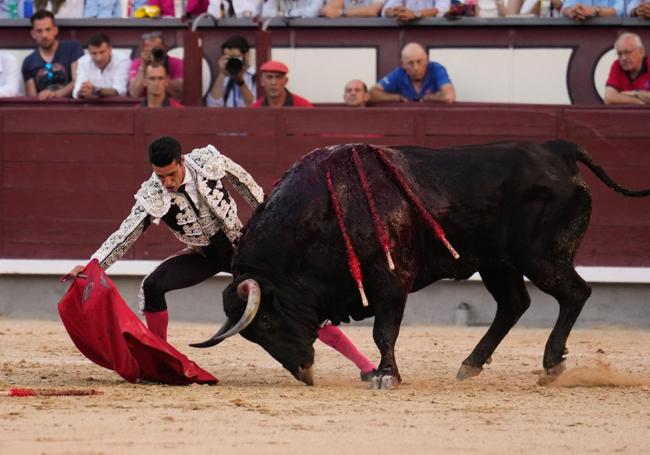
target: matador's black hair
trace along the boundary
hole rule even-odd
[[[163,167],[168,165],[175,161],[180,163],[181,159],[181,144],[175,139],[168,136],[161,136],[150,143],[148,147],[148,159],[151,164],[158,167]]]

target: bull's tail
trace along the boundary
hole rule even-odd
[[[587,167],[604,183],[615,191],[630,197],[642,197],[650,195],[650,189],[633,190],[623,187],[614,181],[605,171],[600,165],[596,164],[592,156],[581,147],[573,143],[561,140],[549,142],[552,148],[558,148],[564,151],[571,151],[575,159],[576,160],[581,162]]]

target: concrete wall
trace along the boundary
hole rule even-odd
[[[408,297],[404,320],[405,325],[418,324],[449,325],[456,323],[458,305],[464,302],[469,304],[468,325],[486,325],[491,322],[497,305],[479,280],[459,282],[445,280],[434,284]],[[577,322],[577,327],[618,326],[650,329],[650,283],[592,283],[593,292]],[[68,285],[59,283],[55,275],[0,275],[0,328],[4,318],[58,319],[56,305],[67,289]],[[188,289],[175,291],[167,295],[171,321],[215,322],[215,331],[219,323],[225,320],[221,300],[221,293],[231,280],[229,276],[220,276]],[[558,306],[554,299],[527,283],[533,303],[517,325],[528,327],[552,327],[557,316]],[[126,301],[133,309],[137,310],[137,295],[142,276],[111,276]],[[372,325],[372,318],[360,323]]]

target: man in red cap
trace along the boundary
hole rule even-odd
[[[267,61],[260,67],[260,78],[259,82],[264,89],[266,95],[258,99],[251,107],[314,107],[309,101],[299,96],[288,91],[286,87],[288,80],[287,74],[288,70],[287,66],[281,62],[277,61]]]

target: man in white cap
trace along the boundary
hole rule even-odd
[[[308,100],[290,92],[286,88],[288,81],[287,73],[288,69],[284,63],[277,61],[267,61],[260,67],[260,78],[259,83],[264,89],[266,95],[261,97],[250,106],[255,108],[262,107],[314,107]]]

